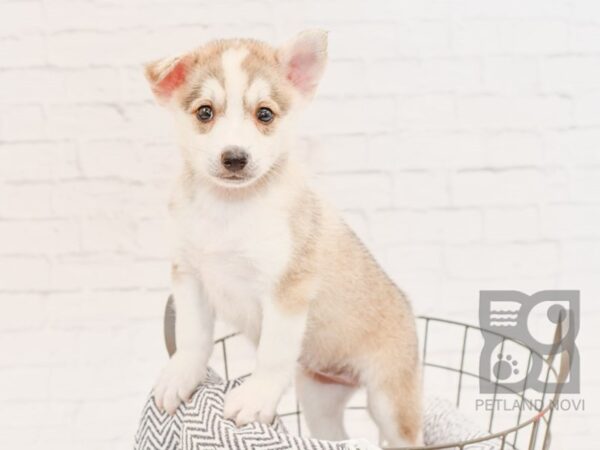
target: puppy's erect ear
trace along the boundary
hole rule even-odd
[[[278,50],[278,58],[287,78],[303,96],[310,98],[314,94],[325,69],[327,58],[327,32],[322,30],[306,30],[287,43]]]
[[[167,103],[175,91],[185,83],[188,73],[188,66],[187,62],[188,58],[184,56],[167,58],[149,63],[145,66],[145,74],[155,96],[162,103]]]

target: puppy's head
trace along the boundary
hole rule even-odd
[[[146,76],[157,99],[171,110],[175,117],[179,140],[186,160],[194,172],[223,187],[238,188],[251,185],[276,167],[286,156],[294,116],[313,95],[326,65],[327,37],[325,31],[304,31],[279,49],[260,42],[249,40],[229,40],[212,42],[184,55],[151,63],[146,66]]]

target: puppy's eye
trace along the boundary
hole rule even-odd
[[[213,110],[211,106],[207,105],[203,105],[197,110],[196,115],[197,119],[201,121],[202,122],[209,122],[213,117]]]
[[[269,123],[273,120],[274,116],[274,114],[272,110],[268,108],[264,107],[262,107],[257,110],[256,115],[257,119],[262,122],[265,123]]]

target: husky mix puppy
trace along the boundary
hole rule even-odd
[[[297,116],[314,94],[327,60],[327,34],[319,30],[305,31],[278,49],[254,40],[241,39],[214,41],[183,55],[150,63],[145,74],[158,101],[173,114],[184,164],[169,205],[173,232],[172,287],[177,315],[176,332],[177,351],[168,362],[153,390],[158,406],[171,413],[203,382],[211,353],[215,318],[224,319],[248,336],[257,347],[256,366],[251,376],[227,396],[223,414],[240,426],[253,421],[272,422],[279,401],[295,375],[297,392],[312,436],[336,440],[346,439],[342,415],[348,399],[358,387],[366,387],[369,411],[387,445],[421,444],[421,380],[415,321],[407,298],[384,273],[364,246],[334,210],[310,189],[293,151]]]

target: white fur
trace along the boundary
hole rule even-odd
[[[398,431],[398,424],[394,416],[394,412],[388,396],[381,391],[376,389],[368,389],[367,406],[371,417],[377,425],[380,434],[379,441],[382,446],[401,447],[407,447],[411,444],[401,437]]]
[[[176,307],[177,318],[176,339],[178,350],[174,356],[163,370],[155,387],[155,394],[158,406],[165,409],[172,414],[181,400],[187,400],[197,385],[202,382],[206,373],[206,366],[212,350],[212,346],[214,323],[214,312],[211,304],[204,300],[206,296],[198,279],[189,273],[173,280],[173,295],[177,298]]]
[[[227,94],[228,106],[226,113],[228,118],[235,121],[234,123],[239,126],[244,120],[244,107],[243,102],[244,94],[246,90],[248,82],[248,75],[241,67],[243,60],[248,54],[248,50],[243,48],[238,49],[231,49],[224,52],[222,56],[222,64],[224,72],[225,82],[225,90]]]
[[[281,313],[272,299],[267,296],[262,303],[263,318],[260,342],[258,347],[256,368],[251,376],[240,386],[229,393],[225,401],[224,416],[235,420],[236,424],[240,426],[258,420],[264,423],[271,423],[274,417],[279,400],[291,381],[296,364],[299,355],[306,322],[306,314],[289,315]]]
[[[234,325],[249,336],[254,342],[258,342],[261,312],[261,302],[264,297],[272,295],[272,288],[283,272],[291,250],[291,238],[286,216],[273,215],[273,210],[284,209],[288,200],[283,192],[269,192],[265,195],[242,202],[227,202],[211,194],[210,187],[200,188],[194,201],[173,213],[175,249],[174,262],[190,269],[204,284],[207,299],[215,308],[217,315]]]
[[[271,90],[270,86],[264,79],[260,78],[256,78],[249,87],[245,95],[245,100],[250,104],[258,104],[262,100],[269,97]]]
[[[356,389],[353,387],[342,384],[327,384],[317,381],[312,376],[307,376],[303,368],[298,368],[296,379],[296,391],[302,409],[303,415],[311,432],[312,437],[321,439],[338,440],[348,439],[344,424],[344,410],[348,401]]]

